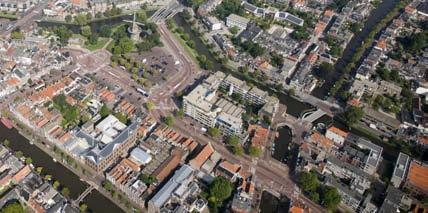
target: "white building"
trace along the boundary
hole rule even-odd
[[[230,28],[235,27],[235,26],[241,29],[242,30],[246,29],[249,22],[249,19],[239,16],[235,14],[230,14],[226,19],[226,26]]]
[[[204,22],[210,31],[214,31],[219,30],[222,28],[222,23],[216,18],[211,16],[204,18]]]
[[[349,133],[339,129],[333,126],[332,126],[328,128],[325,135],[328,139],[332,140],[338,147],[342,146],[345,141],[345,140],[349,134]]]

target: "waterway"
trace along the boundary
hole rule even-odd
[[[292,141],[292,132],[290,128],[286,126],[282,127],[277,128],[278,136],[277,138],[276,138],[274,143],[275,145],[272,156],[275,159],[284,163],[287,163],[288,159],[290,142]]]
[[[199,37],[191,30],[191,25],[186,23],[186,21],[178,14],[173,17],[173,18],[177,25],[178,26],[183,28],[185,33],[187,33],[191,39],[195,44],[195,50],[200,54],[205,56],[208,60],[213,62],[213,70],[217,71],[221,71],[232,75],[244,81],[244,77],[242,73],[238,73],[231,70],[220,63],[219,63],[209,51],[207,47],[203,43]],[[305,103],[296,99],[296,98],[292,97],[287,94],[282,92],[278,92],[274,91],[272,87],[266,86],[264,83],[256,81],[258,82],[251,82],[256,86],[261,89],[267,91],[271,94],[275,92],[277,96],[281,103],[287,106],[287,113],[295,117],[298,117],[302,111],[312,108],[314,107],[308,103]]]
[[[378,6],[378,7],[372,10],[361,31],[355,34],[343,52],[342,57],[336,62],[335,66],[335,70],[341,70],[346,64],[350,62],[355,52],[355,51],[366,38],[376,25],[378,23],[401,1],[399,0],[383,0]],[[330,76],[328,76],[327,80],[321,87],[317,87],[311,94],[319,98],[323,98],[327,96],[330,89],[334,84],[343,74],[341,73],[334,73]]]
[[[43,167],[42,175],[50,174],[54,180],[58,180],[59,182],[70,190],[70,197],[75,200],[89,185],[84,182],[82,182],[78,176],[59,163],[55,163],[50,156],[36,146],[30,144],[28,140],[15,129],[7,129],[4,125],[0,123],[0,140],[1,142],[7,139],[10,141],[10,148],[15,151],[22,151],[24,156],[31,157],[34,167]],[[95,190],[82,201],[89,206],[90,211],[101,213],[119,213],[123,211],[99,192]]]
[[[263,213],[279,213],[288,212],[289,210],[290,201],[288,198],[284,197],[281,199],[277,197],[266,191],[263,191],[260,204],[260,212]]]

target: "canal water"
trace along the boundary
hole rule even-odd
[[[30,144],[28,140],[15,129],[7,129],[4,125],[0,123],[0,143],[7,139],[10,141],[10,148],[15,151],[22,151],[24,156],[31,157],[34,167],[43,167],[42,175],[50,174],[54,180],[58,180],[59,182],[70,190],[70,197],[75,200],[89,185],[81,181],[79,177],[59,163],[55,163],[50,156],[36,146]],[[123,211],[108,199],[95,190],[82,201],[89,206],[90,211],[101,213],[121,213]]]
[[[372,30],[376,25],[378,23],[401,1],[399,0],[382,0],[378,7],[372,10],[361,31],[354,35],[343,52],[342,57],[336,62],[335,66],[335,70],[339,70],[345,66],[351,60],[353,56],[355,51],[360,45],[367,37]],[[334,84],[342,75],[342,73],[334,73],[326,78],[328,79],[321,87],[317,87],[311,94],[319,98],[323,98],[328,95],[329,90]]]
[[[281,198],[281,199],[277,197],[266,191],[263,191],[260,204],[260,212],[263,213],[280,213],[289,212],[290,199],[289,201],[289,199],[285,197]]]
[[[281,127],[277,128],[278,136],[275,140],[274,144],[275,144],[272,156],[275,159],[284,163],[286,163],[288,159],[289,152],[288,147],[289,149],[289,145],[292,140],[292,133],[291,129],[287,126],[283,126],[285,127]]]
[[[173,17],[173,18],[177,25],[178,26],[183,28],[184,30],[195,44],[195,50],[200,54],[205,56],[208,60],[213,62],[213,70],[218,71],[218,70],[232,75],[237,78],[244,80],[243,74],[241,73],[234,72],[217,61],[207,48],[202,42],[200,38],[191,30],[191,25],[186,23],[186,21],[178,14]],[[276,92],[277,96],[281,103],[287,106],[287,113],[295,117],[298,117],[302,111],[313,108],[309,103],[305,103],[298,100],[282,92]],[[272,87],[267,86],[261,82],[256,81],[252,83],[256,86],[261,89],[267,91],[271,94],[275,92]]]

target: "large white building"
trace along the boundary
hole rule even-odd
[[[246,29],[248,24],[250,20],[248,19],[235,14],[230,14],[226,19],[226,26],[230,28],[235,27],[235,26],[241,29],[242,30]]]
[[[279,101],[278,99],[270,97],[267,92],[261,90],[256,87],[251,88],[244,82],[230,75],[228,76],[221,72],[217,72],[206,79],[203,83],[199,85],[187,95],[183,97],[183,106],[185,114],[193,118],[208,128],[215,127],[219,128],[224,135],[234,135],[241,136],[242,139],[246,134],[243,133],[243,125],[242,116],[245,112],[245,109],[240,105],[233,103],[225,98],[219,97],[218,90],[221,89],[230,96],[234,94],[239,94],[242,99],[248,103],[264,106],[269,105],[265,109],[264,114],[271,116],[275,114]]]

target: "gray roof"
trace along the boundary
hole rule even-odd
[[[397,160],[393,174],[393,176],[396,176],[402,178],[400,179],[404,179],[407,168],[410,161],[410,157],[406,154],[400,152],[400,153]]]
[[[101,145],[102,143],[98,141],[94,148],[89,151],[86,157],[93,161],[93,162],[97,164],[102,160],[110,155],[113,151],[115,149],[122,143],[131,135],[136,131],[137,131],[139,126],[139,122],[135,121],[130,125],[125,128],[118,136],[113,139],[113,141],[104,146]],[[96,140],[94,139],[92,138],[92,140]],[[93,136],[88,136],[91,137]]]
[[[173,177],[162,187],[150,201],[151,202],[157,207],[160,208],[168,201],[172,194],[179,186],[193,175],[193,171],[194,171],[191,167],[185,164],[180,169],[175,172]]]

